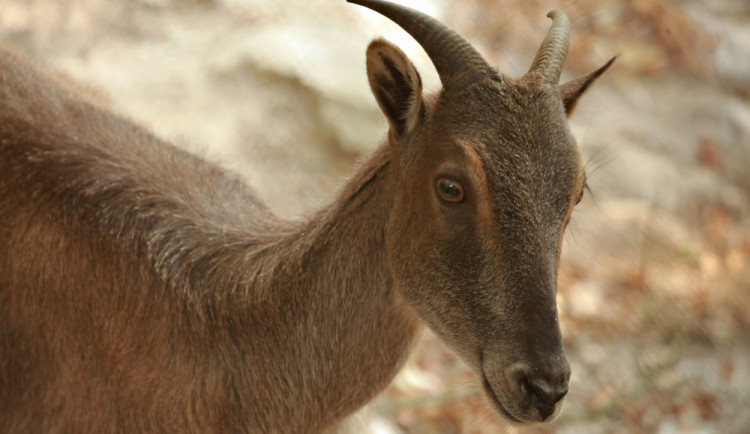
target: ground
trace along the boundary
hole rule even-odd
[[[750,433],[750,262],[750,45],[750,3],[737,1],[562,0],[558,1],[464,0],[402,1],[440,18],[467,36],[491,62],[509,75],[523,75],[550,22],[544,17],[549,9],[562,8],[572,19],[571,49],[563,80],[594,69],[613,55],[620,55],[614,67],[581,102],[570,123],[586,158],[591,190],[574,214],[560,271],[558,301],[566,350],[574,372],[562,416],[552,425],[526,429],[510,428],[488,410],[472,373],[428,331],[399,377],[358,417],[363,430],[379,433],[483,433],[507,431],[541,433]],[[153,129],[156,133],[242,173],[279,214],[298,217],[328,202],[358,159],[384,138],[386,124],[367,88],[363,53],[370,39],[383,35],[403,48],[419,68],[429,91],[439,84],[426,56],[409,37],[382,17],[342,1],[180,0],[1,0],[0,5],[0,42],[47,63],[88,87],[118,111]]]

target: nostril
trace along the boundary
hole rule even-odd
[[[555,403],[559,402],[562,399],[567,395],[568,391],[567,385],[564,389],[564,390],[559,391],[555,394],[553,398]]]
[[[567,394],[568,390],[567,389],[554,395],[553,400],[554,403],[557,403],[561,401]]]
[[[511,384],[515,384],[522,396],[525,402],[524,406],[536,407],[544,417],[554,412],[557,403],[565,397],[568,391],[568,385],[569,369],[554,374],[540,369],[535,369],[524,363],[519,363],[509,367],[506,371],[506,376]]]
[[[530,381],[526,381],[526,388],[529,394],[536,398],[540,402],[545,402],[551,401],[552,397],[552,392],[546,383]]]
[[[520,362],[506,368],[505,375],[509,383],[514,386],[519,400],[516,404],[524,411],[538,412],[540,420],[546,420],[555,413],[558,403],[567,395],[570,370],[566,363],[560,363],[552,367],[546,367],[542,365],[535,366]]]
[[[533,399],[536,406],[542,414],[547,415],[552,413],[557,403],[567,394],[568,390],[567,385],[559,388],[555,388],[551,386],[546,382],[542,380],[526,380],[522,387],[531,398]]]

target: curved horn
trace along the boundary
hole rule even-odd
[[[429,16],[410,8],[380,0],[346,0],[349,2],[369,8],[389,18],[401,27],[415,39],[423,48],[430,58],[438,73],[442,84],[445,89],[454,91],[461,90],[484,77],[494,73],[494,71],[468,41],[451,28]]]
[[[561,10],[553,10],[546,15],[553,20],[552,24],[545,39],[539,49],[530,68],[529,73],[537,73],[541,75],[543,80],[554,84],[558,83],[569,47],[570,31],[570,22],[567,16]]]

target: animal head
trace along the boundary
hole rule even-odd
[[[348,0],[377,11],[400,25],[422,45],[434,64],[443,87],[436,95],[424,98],[420,76],[403,51],[383,40],[373,40],[367,51],[367,72],[372,91],[389,124],[388,144],[397,178],[393,193],[394,200],[386,235],[390,267],[399,292],[437,335],[467,361],[481,379],[488,398],[503,416],[520,423],[550,420],[567,390],[570,371],[563,349],[556,305],[556,282],[563,234],[574,207],[582,198],[585,176],[581,154],[566,122],[583,92],[614,62],[614,58],[594,72],[564,84],[558,84],[569,43],[569,19],[560,11],[549,12],[553,23],[527,74],[518,79],[507,77],[489,65],[463,37],[445,25],[415,10],[378,0]]]

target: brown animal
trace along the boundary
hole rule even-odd
[[[523,423],[550,420],[567,390],[570,372],[563,350],[555,303],[556,279],[563,232],[586,181],[580,154],[565,121],[580,96],[611,63],[567,84],[557,85],[568,45],[569,22],[562,12],[552,11],[553,24],[528,73],[520,79],[509,78],[488,65],[466,40],[444,25],[413,10],[377,0],[354,0],[396,21],[426,49],[440,76],[444,89],[424,98],[418,73],[400,50],[384,40],[373,41],[367,51],[367,71],[372,90],[390,125],[387,140],[361,166],[333,203],[305,221],[284,221],[274,216],[236,175],[165,143],[144,129],[90,103],[17,56],[0,52],[0,432],[196,432],[313,433],[331,429],[381,391],[401,367],[425,323],[475,370],[493,407],[512,421]]]

